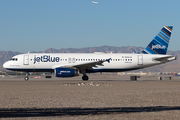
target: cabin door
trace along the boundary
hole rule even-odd
[[[142,55],[138,55],[138,65],[143,65],[143,56]]]
[[[23,61],[24,65],[29,65],[29,55],[24,55],[24,60]]]

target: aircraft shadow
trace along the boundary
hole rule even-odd
[[[77,107],[71,108],[0,108],[0,118],[20,117],[38,117],[55,116],[70,116],[87,115],[92,115],[109,114],[119,114],[128,113],[145,112],[154,112],[165,111],[180,110],[180,106],[154,106],[150,107],[113,107],[95,108],[75,108]]]

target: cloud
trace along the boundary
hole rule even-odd
[[[98,4],[98,2],[92,1],[92,3],[97,4]]]

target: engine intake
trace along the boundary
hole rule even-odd
[[[77,69],[69,68],[55,68],[55,73],[56,77],[68,77],[79,76],[79,73]]]

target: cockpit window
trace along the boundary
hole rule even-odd
[[[11,58],[10,61],[18,61],[18,59],[16,58]]]

